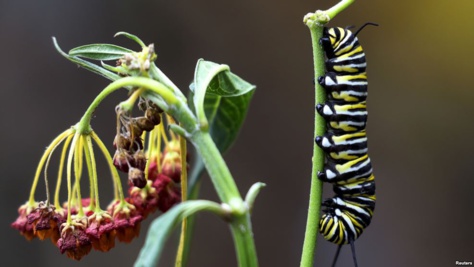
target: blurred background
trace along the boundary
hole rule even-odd
[[[112,38],[117,31],[126,31],[137,35],[147,43],[154,43],[158,54],[157,64],[182,90],[186,90],[192,79],[196,61],[200,58],[230,65],[233,72],[257,86],[247,119],[236,143],[225,157],[243,195],[254,182],[263,181],[268,185],[258,197],[252,219],[260,266],[299,266],[306,219],[311,169],[314,103],[312,50],[309,31],[301,21],[306,13],[331,7],[336,1],[297,1],[269,0],[213,1],[209,0],[141,1],[0,1],[0,28],[2,59],[0,74],[2,102],[1,107],[3,148],[0,161],[2,173],[0,231],[0,266],[131,266],[137,256],[153,216],[143,223],[141,235],[130,244],[119,243],[108,253],[93,251],[79,262],[70,260],[48,241],[27,241],[8,225],[17,218],[17,208],[26,202],[37,163],[45,148],[56,135],[78,121],[94,97],[109,81],[77,67],[60,56],[53,48],[51,37],[55,36],[63,50],[90,43],[114,43],[137,50],[139,46],[124,37]],[[372,224],[355,244],[360,266],[455,266],[455,261],[474,261],[474,143],[471,139],[474,134],[474,89],[472,85],[474,52],[473,1],[403,1],[358,1],[331,22],[329,26],[361,25],[366,22],[378,22],[380,27],[368,27],[358,36],[367,56],[370,94],[368,100],[370,153],[377,181],[377,205]],[[226,224],[210,214],[199,214],[189,267],[236,266],[232,238]],[[92,125],[111,150],[115,127],[114,106],[127,96],[124,90],[106,99],[96,112]],[[315,266],[329,266],[337,247],[319,237]],[[102,203],[112,198],[110,180],[104,161],[100,168]],[[176,235],[169,242],[160,266],[173,266],[176,243]],[[205,176],[202,191],[202,198],[217,200],[212,185]],[[352,266],[350,248],[344,246],[337,266]],[[44,183],[39,183],[37,200],[44,199]],[[325,196],[332,196],[331,187],[325,186]],[[52,177],[57,169],[51,167]]]

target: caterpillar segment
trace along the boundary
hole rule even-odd
[[[328,160],[325,165],[323,171],[318,173],[318,178],[323,181],[332,183],[341,182],[348,180],[356,180],[360,178],[364,179],[372,173],[372,166],[369,158],[367,154],[363,156],[353,160],[348,161],[344,163],[338,163]]]
[[[373,174],[371,174],[369,179],[362,179],[362,180],[347,184],[336,184],[333,186],[333,190],[336,195],[345,197],[358,196],[375,196],[375,190],[376,188]]]
[[[357,103],[346,104],[340,105],[335,103],[331,101],[327,101],[324,105],[319,103],[316,107],[318,112],[326,121],[328,125],[331,129],[335,131],[346,132],[355,132],[364,130],[366,126],[367,118],[367,114],[366,103],[365,101]]]
[[[365,101],[367,97],[367,76],[365,72],[356,74],[348,75],[339,75],[334,72],[329,72],[322,76],[318,77],[318,82],[325,88],[326,92],[330,98],[337,101],[350,102],[358,102]]]
[[[367,138],[365,130],[354,133],[344,134],[339,135],[329,132],[321,136],[317,136],[315,139],[316,144],[334,161],[344,161],[353,160],[358,158],[368,153],[367,144]]]

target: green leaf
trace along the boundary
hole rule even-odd
[[[153,221],[149,229],[145,243],[141,250],[137,259],[134,265],[136,267],[143,267],[156,266],[160,258],[165,242],[172,232],[174,228],[178,226],[183,219],[196,213],[205,210],[210,211],[219,215],[224,216],[224,212],[220,205],[214,202],[203,200],[195,200],[193,201],[186,201],[174,207]]]
[[[82,57],[95,60],[116,60],[123,57],[124,54],[133,52],[132,50],[122,47],[116,45],[108,44],[89,44],[78,47],[74,48],[69,51],[69,55],[72,56]]]
[[[99,66],[79,58],[75,56],[71,56],[62,51],[57,42],[55,37],[52,37],[54,45],[57,51],[64,57],[72,62],[77,64],[79,66],[92,72],[100,75],[110,80],[114,81],[119,79],[122,78],[118,75]]]
[[[124,36],[134,41],[139,44],[142,48],[146,47],[146,46],[142,40],[135,35],[125,32],[118,32],[113,36],[115,37],[120,36]]]
[[[194,101],[194,108],[202,129],[208,127],[211,135],[219,150],[223,153],[233,144],[246,117],[249,105],[256,87],[230,72],[229,67],[200,59],[197,64],[194,83],[190,87],[194,95],[191,99]]]

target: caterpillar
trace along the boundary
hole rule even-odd
[[[347,29],[338,27],[332,28],[324,28],[320,42],[326,55],[326,73],[317,79],[318,83],[324,88],[330,100],[316,106],[316,110],[326,121],[329,130],[323,135],[315,137],[315,143],[325,152],[326,160],[323,170],[317,173],[320,181],[332,183],[335,196],[325,200],[322,204],[324,213],[320,220],[320,232],[326,240],[339,245],[332,265],[335,266],[342,245],[350,244],[354,263],[357,267],[354,242],[370,224],[375,207],[375,178],[368,154],[366,128],[368,114],[366,104],[368,90],[367,86],[366,61],[365,54],[356,35],[367,25],[379,25],[372,23],[366,23],[354,33]]]

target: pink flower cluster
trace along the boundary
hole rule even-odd
[[[71,217],[68,221],[68,209],[67,205],[62,209],[57,209],[52,205],[48,205],[42,202],[28,203],[18,208],[19,216],[11,225],[29,240],[37,237],[42,240],[49,239],[59,248],[61,253],[66,253],[69,258],[79,260],[90,252],[92,248],[104,252],[108,251],[115,246],[115,240],[128,243],[139,235],[141,221],[145,219],[149,214],[157,210],[165,212],[181,200],[180,182],[181,170],[181,160],[165,162],[168,153],[164,151],[159,164],[155,158],[150,162],[149,173],[147,183],[143,188],[139,188],[130,183],[127,197],[123,200],[114,200],[105,211],[96,212],[95,203],[91,203],[90,198],[82,199],[82,207],[85,216],[80,217],[78,213],[81,207],[77,205],[71,205]],[[157,165],[161,164],[162,170],[159,174]]]

